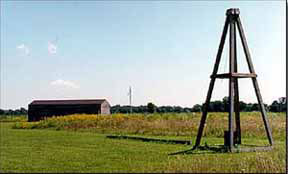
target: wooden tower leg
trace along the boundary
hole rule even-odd
[[[193,148],[194,149],[196,149],[200,144],[202,135],[206,120],[207,116],[208,109],[214,86],[216,78],[213,75],[216,75],[217,73],[221,57],[223,50],[224,45],[227,33],[229,22],[228,17],[226,17],[226,18],[222,34],[219,47],[218,50],[215,63],[209,87],[208,92],[205,103],[203,108],[202,115],[200,123],[198,130],[198,132],[195,144]]]
[[[273,142],[271,130],[269,126],[265,109],[260,92],[258,83],[256,77],[252,77],[252,80],[254,88],[260,108],[262,117],[265,127],[266,132],[269,142],[272,147],[273,143]],[[237,24],[239,31],[240,36],[244,50],[250,73],[255,73],[255,71],[252,62],[250,53],[248,49],[247,41],[246,40],[241,22],[240,17],[238,17],[237,20]]]
[[[234,130],[233,126],[234,104],[234,84],[235,78],[231,76],[230,75],[229,82],[229,123],[228,127],[229,137],[229,149],[231,152],[234,146]],[[234,64],[235,58],[235,21],[233,20],[233,16],[229,16],[230,24],[230,28],[229,51],[229,59],[230,57],[229,66],[229,73],[231,74],[235,72],[234,70],[235,62]]]
[[[236,144],[241,144],[241,135],[240,118],[240,113],[239,96],[239,91],[238,82],[238,78],[235,78],[234,90],[235,92],[235,115],[236,131]],[[234,70],[236,74],[238,72],[237,67],[237,55],[236,34],[236,25],[234,28],[234,35],[235,55]]]
[[[238,80],[236,77],[234,86],[235,92],[235,115],[236,131],[236,142],[234,143],[238,144],[241,144],[241,132],[240,119],[239,98],[239,93]],[[236,60],[235,58],[235,62],[236,64]]]

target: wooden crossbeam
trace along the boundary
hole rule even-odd
[[[258,76],[254,73],[225,73],[221,74],[211,75],[210,78],[218,78],[223,79],[232,77],[239,78],[253,78]]]

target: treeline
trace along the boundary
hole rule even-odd
[[[14,110],[10,109],[6,110],[0,109],[0,115],[26,115],[28,113],[27,109],[26,109],[22,107],[20,109],[16,109]]]
[[[116,105],[111,107],[111,113],[130,113],[132,109],[133,114],[134,113],[155,113],[153,112],[162,113],[171,113],[192,112],[201,112],[203,109],[203,105],[205,104],[197,104],[190,108],[189,107],[173,106],[161,106],[157,107],[156,105],[152,103],[148,103],[147,105],[135,106],[129,107],[131,106],[123,105],[125,106]],[[210,112],[228,112],[229,110],[229,102],[228,97],[225,97],[221,100],[211,101],[209,105],[208,110]],[[264,104],[266,111],[273,112],[286,112],[287,108],[286,101],[286,97],[282,97],[277,100],[273,101],[271,105]],[[246,103],[240,100],[239,105],[240,112],[247,112],[260,111],[260,109],[258,103]]]
[[[124,105],[125,106],[116,105],[111,107],[111,113],[131,113],[131,108],[133,113],[156,113],[154,112],[161,113],[178,113],[187,112],[185,113],[194,112],[201,112],[203,108],[203,104],[197,104],[190,108],[189,107],[173,106],[159,106],[159,107],[152,103],[148,103],[147,105],[136,106],[132,106],[132,108],[130,106]],[[208,109],[209,112],[228,112],[229,110],[229,102],[228,97],[225,97],[221,100],[211,101],[209,106]],[[287,108],[286,101],[286,97],[282,97],[277,100],[273,101],[271,105],[264,104],[265,107],[267,111],[272,112],[286,112]],[[259,107],[258,103],[246,103],[240,100],[239,104],[240,112],[248,112],[259,111]],[[26,109],[22,107],[22,108],[14,110],[11,109],[7,110],[0,109],[0,115],[25,115],[28,113],[27,109]]]

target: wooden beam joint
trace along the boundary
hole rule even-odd
[[[218,78],[223,79],[227,78],[228,79],[232,77],[233,78],[256,78],[257,76],[257,74],[253,73],[226,73],[222,74],[219,74],[211,75],[210,78]]]

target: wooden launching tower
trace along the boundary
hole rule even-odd
[[[214,85],[217,78],[224,78],[229,79],[229,122],[228,131],[224,131],[224,141],[226,146],[230,152],[234,150],[235,144],[241,144],[240,112],[239,111],[239,99],[238,78],[251,78],[260,108],[261,113],[265,128],[268,139],[271,146],[267,146],[271,148],[273,144],[271,130],[268,123],[267,116],[260,92],[258,83],[256,78],[257,76],[254,69],[251,58],[246,39],[240,19],[239,15],[241,11],[237,8],[231,8],[226,11],[226,19],[219,47],[217,54],[215,63],[212,75],[210,77],[211,79],[208,92],[204,106],[202,115],[195,144],[193,149],[196,149],[200,144],[201,139],[205,123],[207,116],[208,108],[210,101]],[[237,69],[236,30],[236,26],[237,26],[243,47],[248,66],[250,73],[238,73]],[[229,68],[229,73],[217,74],[218,69],[224,45],[226,36],[228,31],[228,26],[229,28]],[[236,128],[234,132],[234,112],[235,114],[235,122]]]

